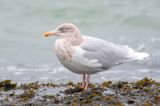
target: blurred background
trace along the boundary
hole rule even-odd
[[[160,80],[160,11],[160,0],[151,0],[149,1],[143,0],[88,0],[30,0],[0,0],[0,80],[11,79],[20,83],[25,82],[31,82],[35,81],[50,82],[50,81],[57,82],[66,82],[67,80],[80,81],[80,76],[69,71],[61,65],[55,55],[54,50],[54,43],[57,38],[54,37],[47,39],[43,37],[43,32],[54,29],[57,26],[65,22],[70,22],[76,24],[80,28],[82,33],[86,35],[98,37],[117,44],[125,44],[129,46],[138,51],[147,52],[150,54],[150,58],[143,61],[136,61],[124,64],[125,65],[118,66],[107,71],[92,76],[92,81],[97,82],[101,82],[105,80],[114,80],[112,81],[123,80],[132,81],[140,79],[146,76],[152,78],[156,80]]]

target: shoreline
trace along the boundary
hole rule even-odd
[[[6,106],[11,105],[9,106],[16,105],[20,105],[24,106],[28,105],[35,106],[49,105],[62,106],[66,105],[77,106],[86,106],[84,105],[91,106],[101,106],[110,105],[115,106],[136,105],[143,105],[145,106],[156,105],[160,104],[160,82],[155,81],[149,78],[146,77],[142,79],[134,82],[121,81],[115,82],[109,81],[105,81],[102,83],[92,83],[87,91],[84,91],[81,87],[81,83],[74,83],[71,81],[67,81],[69,82],[64,84],[46,83],[41,83],[37,82],[29,83],[24,83],[19,85],[15,82],[8,80],[0,81],[0,105]]]

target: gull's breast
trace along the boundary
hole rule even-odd
[[[58,39],[57,41],[56,39],[55,47],[55,51],[57,56],[60,60],[61,61],[71,61],[72,56],[74,51],[73,47],[68,44],[67,45],[67,41],[66,43],[63,39]]]
[[[80,64],[75,62],[75,58],[73,57],[74,51],[75,53],[74,47],[71,46],[67,44],[64,40],[60,39],[58,39],[57,41],[56,39],[55,47],[55,51],[57,56],[59,60],[65,67],[71,71],[76,73],[80,73],[80,71],[79,67],[81,67]]]

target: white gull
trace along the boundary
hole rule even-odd
[[[71,71],[75,73],[82,74],[83,78],[82,87],[86,90],[88,89],[88,85],[90,81],[90,75],[95,73],[104,71],[112,67],[129,61],[136,60],[143,60],[144,58],[149,56],[149,54],[147,53],[143,53],[137,52],[125,45],[117,45],[98,38],[86,36],[81,34],[80,30],[73,24],[69,23],[65,23],[60,25],[55,29],[44,33],[45,37],[48,37],[54,35],[60,37],[56,40],[55,47],[56,55],[62,64]]]

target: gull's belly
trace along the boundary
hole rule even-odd
[[[84,64],[86,63],[81,63],[81,61],[76,60],[72,58],[72,60],[66,60],[68,59],[64,60],[60,58],[59,57],[60,62],[68,69],[72,72],[80,74],[95,74],[95,73],[103,71],[104,70],[100,67],[95,67],[93,63],[93,67],[92,65]]]
[[[60,59],[60,62],[68,69],[72,72],[80,74],[84,74],[88,72],[88,68],[82,64],[80,63],[78,63],[72,60],[73,61],[64,60]]]
[[[66,54],[70,52],[65,51],[67,52],[63,53],[62,54],[62,50],[60,54],[60,50],[57,54],[56,52],[58,58],[60,61],[66,68],[75,73],[82,74],[94,74],[98,72],[104,71],[104,69],[103,69],[101,64],[97,62],[99,61],[95,60],[87,60],[87,59],[83,57],[83,53],[81,51],[77,51],[77,49],[72,55],[70,54]]]

